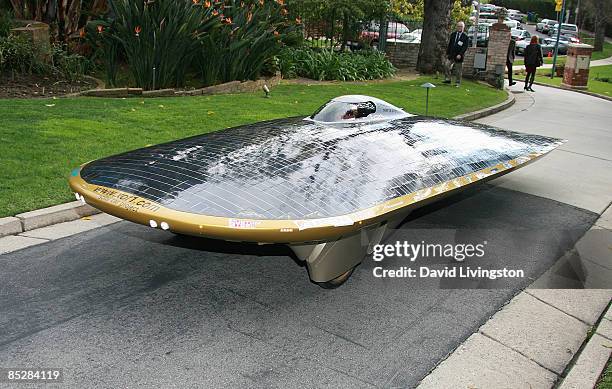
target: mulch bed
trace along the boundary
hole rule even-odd
[[[53,76],[44,76],[32,74],[34,75],[16,75],[13,80],[10,76],[4,75],[0,76],[0,98],[47,98],[56,96],[60,96],[85,90],[96,88],[97,84],[94,80],[86,78],[75,82],[71,82],[57,78]]]

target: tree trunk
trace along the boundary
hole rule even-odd
[[[446,55],[446,49],[448,42],[451,10],[453,4],[453,0],[424,0],[424,15],[422,37],[419,52],[418,65],[417,67],[420,72],[427,73],[433,73],[436,71],[443,71],[444,67],[444,59]]]
[[[346,47],[349,35],[349,19],[348,15],[345,10],[343,20],[343,28],[342,39],[341,52],[345,52],[344,51]]]
[[[594,46],[594,51],[603,51],[603,47],[605,36],[606,24],[606,20],[604,16],[599,15],[595,17],[595,30],[594,35],[595,33]]]

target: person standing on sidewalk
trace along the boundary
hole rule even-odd
[[[532,88],[533,83],[535,78],[535,74],[538,67],[542,66],[543,62],[543,56],[542,52],[541,47],[538,43],[538,37],[534,35],[531,38],[530,44],[525,47],[524,54],[524,60],[526,71],[525,83],[524,90],[534,92]]]
[[[468,46],[468,36],[464,32],[465,25],[463,21],[459,21],[456,26],[456,31],[451,34],[446,52],[449,63],[446,69],[445,79],[443,82],[447,84],[451,84],[451,76],[454,72],[456,79],[456,87],[459,87],[461,83],[462,73],[462,65],[464,58],[464,56]]]
[[[516,84],[517,83],[513,81],[513,68],[512,70],[514,60],[515,58],[515,51],[516,45],[515,38],[511,37],[508,48],[506,66],[507,64],[508,77],[509,85],[511,86]]]

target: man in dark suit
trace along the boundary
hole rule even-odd
[[[508,77],[509,85],[512,86],[516,84],[517,83],[513,81],[513,68],[512,70],[514,60],[515,58],[515,51],[516,45],[515,38],[511,37],[508,48],[506,66],[507,64]]]
[[[451,34],[447,48],[446,54],[450,63],[446,70],[446,78],[444,83],[451,84],[451,76],[454,72],[456,79],[456,86],[459,87],[461,82],[462,74],[462,66],[464,58],[469,42],[468,36],[464,32],[465,25],[463,21],[459,21],[456,26],[456,31]]]

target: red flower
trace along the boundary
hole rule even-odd
[[[86,33],[84,28],[81,28],[79,31],[79,35],[81,38],[85,37]]]
[[[212,11],[212,15],[215,16],[219,15],[219,13],[216,9]]]
[[[209,8],[211,7],[211,2],[207,0],[207,1],[204,2],[204,7]]]
[[[233,23],[232,22],[232,21],[231,17],[228,17],[224,19],[224,23],[229,24]]]
[[[101,33],[103,32],[104,28],[104,26],[102,25],[98,25],[97,28],[98,33],[102,34]]]
[[[141,25],[140,27],[139,25],[135,27],[134,32],[135,30],[135,34],[138,38],[140,32],[142,31]]]

